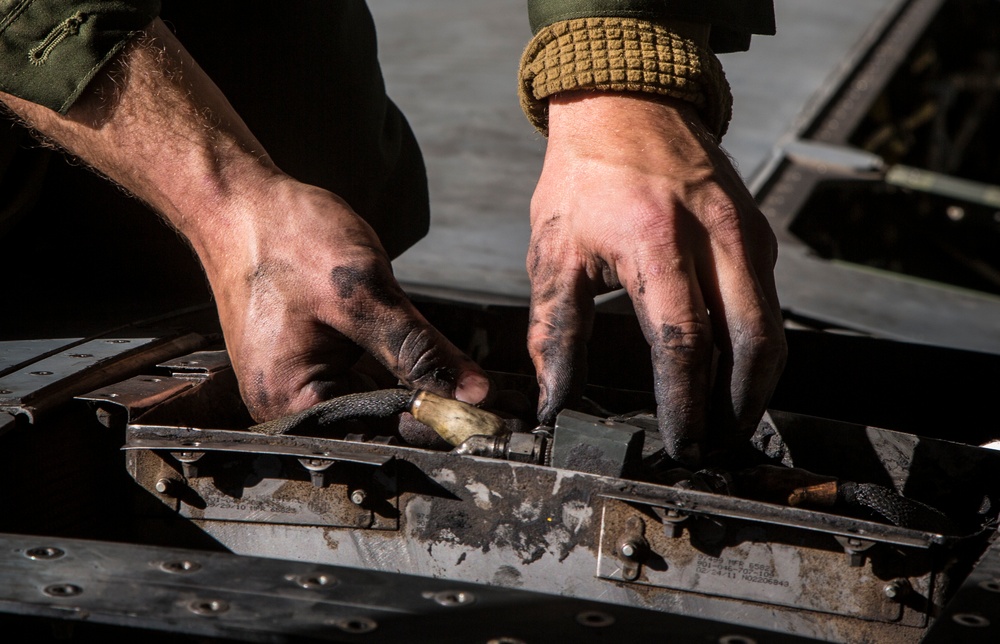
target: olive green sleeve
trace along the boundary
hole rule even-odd
[[[64,114],[103,66],[121,50],[132,36],[150,24],[160,11],[160,0],[99,0],[71,2],[67,0],[0,0],[0,90]]]
[[[528,0],[529,19],[533,34],[559,21],[583,18],[608,17],[656,21],[673,19],[712,24],[710,46],[715,53],[721,53],[746,50],[749,46],[751,34],[773,35],[775,31],[773,0]]]

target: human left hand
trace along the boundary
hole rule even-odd
[[[539,420],[548,423],[580,393],[586,377],[586,343],[591,332],[594,296],[622,286],[629,293],[651,352],[660,428],[668,454],[686,464],[697,464],[708,451],[728,440],[747,439],[757,425],[784,366],[786,347],[773,275],[777,246],[774,235],[730,161],[705,129],[690,104],[668,98],[606,92],[569,92],[549,98],[549,139],[543,170],[531,203],[532,231],[527,264],[532,290],[528,345],[540,383]]]

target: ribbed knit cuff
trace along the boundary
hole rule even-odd
[[[713,53],[653,22],[622,18],[582,18],[562,21],[541,29],[527,46],[522,56],[519,75],[519,92],[521,107],[531,123],[543,134],[547,135],[548,117],[548,97],[559,92],[575,90],[632,91],[667,96],[689,102],[697,108],[706,127],[719,140],[726,132],[732,112],[732,95],[719,61]]]

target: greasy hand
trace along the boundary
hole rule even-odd
[[[240,383],[241,392],[254,418],[261,422],[301,410],[354,388],[348,380],[351,367],[365,349],[403,383],[476,404],[486,397],[489,383],[479,367],[454,347],[415,310],[392,276],[389,261],[374,232],[345,202],[329,192],[295,181],[278,169],[229,102],[162,21],[157,19],[99,74],[65,116],[0,91],[0,101],[40,133],[62,146],[156,210],[187,239],[203,264],[216,299],[227,347]],[[405,438],[441,442],[432,430],[422,425]]]
[[[481,369],[433,328],[412,305],[394,279],[388,259],[374,232],[346,203],[330,192],[285,178],[272,184],[230,231],[240,242],[228,244],[228,254],[218,259],[209,251],[201,253],[216,296],[228,350],[239,378],[242,395],[255,419],[262,421],[305,409],[316,403],[351,390],[347,372],[365,349],[402,382],[475,404],[487,395],[488,381]]]
[[[624,286],[631,298],[644,334],[651,348],[660,429],[670,456],[695,465],[709,449],[725,440],[744,439],[752,434],[783,368],[786,350],[773,273],[777,250],[774,235],[729,160],[702,127],[695,112],[685,102],[611,93],[564,93],[549,99],[549,139],[543,170],[531,203],[532,231],[527,266],[533,289],[528,344],[540,384],[539,419],[550,424],[563,405],[571,404],[585,382],[586,342],[590,334],[594,296]]]

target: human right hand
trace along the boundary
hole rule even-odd
[[[247,407],[259,422],[298,411],[349,389],[350,367],[365,350],[403,383],[477,404],[487,396],[489,386],[484,372],[431,326],[409,302],[392,275],[389,260],[372,229],[343,200],[328,191],[298,182],[278,169],[222,93],[159,18],[98,75],[65,116],[1,91],[0,100],[35,129],[151,206],[187,239],[204,267],[216,299],[226,342]],[[421,426],[407,439],[441,444],[431,429]]]
[[[228,350],[239,380],[242,396],[255,420],[263,421],[308,408],[321,401],[351,391],[350,369],[365,350],[403,383],[474,404],[483,401],[489,390],[487,377],[475,363],[440,334],[414,307],[393,277],[389,260],[372,229],[343,200],[329,192],[282,176],[263,189],[234,221],[227,234],[230,242],[221,261],[211,250],[204,261],[216,298]],[[407,436],[411,441],[433,443],[436,435],[425,431],[426,436]]]

